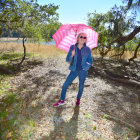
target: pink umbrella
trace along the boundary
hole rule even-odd
[[[87,46],[91,49],[98,46],[98,38],[99,34],[93,30],[93,28],[84,24],[65,24],[61,26],[56,32],[53,36],[52,36],[56,43],[56,46],[59,48],[64,50],[68,52],[71,45],[75,44],[77,40],[75,39],[77,39],[77,35],[80,33],[85,33],[87,36],[87,43],[86,41]]]

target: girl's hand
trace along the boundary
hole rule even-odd
[[[72,58],[75,54],[75,50],[73,50],[72,53]]]

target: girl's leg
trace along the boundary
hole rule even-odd
[[[80,70],[78,75],[79,79],[79,90],[77,95],[77,99],[81,99],[81,98],[83,91],[84,87],[84,83],[86,79],[88,72],[83,70],[82,70],[81,71]]]
[[[71,71],[63,85],[62,88],[60,100],[63,100],[64,102],[65,98],[67,89],[69,86],[78,75],[77,72]]]

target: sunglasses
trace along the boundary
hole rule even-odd
[[[80,36],[80,38],[86,39],[88,37]]]

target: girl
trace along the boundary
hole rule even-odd
[[[67,89],[69,86],[78,75],[79,79],[79,92],[78,90],[76,105],[79,106],[80,104],[80,99],[81,99],[84,87],[84,83],[88,73],[88,71],[92,64],[92,57],[90,48],[86,46],[87,37],[85,33],[80,33],[77,38],[77,42],[76,44],[71,46],[67,55],[66,60],[68,62],[70,62],[70,67],[69,65],[70,72],[67,78],[62,87],[61,95],[59,101],[52,106],[57,107],[65,104],[65,98]]]

